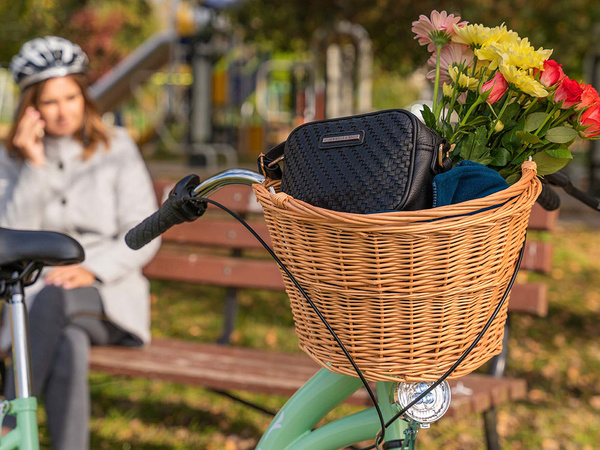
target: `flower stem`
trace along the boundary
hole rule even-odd
[[[439,81],[440,77],[440,73],[441,53],[442,45],[438,44],[436,52],[436,66],[434,86],[433,101],[433,110],[436,120],[436,124],[437,124],[441,110],[440,105],[438,105]]]
[[[558,115],[560,116],[553,122],[556,125],[558,125],[562,123],[570,116],[575,112],[570,109],[568,109]]]
[[[559,108],[558,106],[555,106],[542,123],[538,128],[533,134],[537,136],[541,131],[543,128],[547,123],[554,115]]]
[[[493,133],[497,124],[500,120],[500,118],[504,112],[510,101],[512,97],[512,92],[508,90],[507,95],[507,96],[499,113],[496,115],[494,110],[492,106],[490,104],[490,110],[491,108],[492,112],[496,117],[496,118],[493,122],[488,133],[488,141]]]
[[[479,96],[469,109],[461,121],[459,127],[462,127],[466,122],[466,121],[477,106],[478,106],[484,101]]]

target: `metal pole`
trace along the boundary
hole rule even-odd
[[[17,398],[27,398],[33,396],[33,391],[30,361],[30,352],[27,310],[24,300],[23,285],[21,280],[12,287],[13,291],[9,303],[8,301],[12,335],[12,347],[13,365],[15,384],[15,392]]]

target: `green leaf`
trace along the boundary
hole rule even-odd
[[[475,130],[474,135],[475,136],[473,145],[473,149],[471,155],[472,161],[478,162],[482,164],[487,164],[486,160],[489,159],[489,152],[490,150],[487,146],[487,128],[484,126],[480,126]]]
[[[502,147],[499,148],[491,149],[491,153],[492,161],[489,163],[493,166],[498,166],[502,167],[507,165],[509,163],[511,156],[510,152],[506,149]]]
[[[481,126],[473,132],[466,135],[456,146],[460,146],[460,157],[467,160],[477,162],[484,165],[491,163],[493,159],[490,154],[490,149],[487,145],[487,127]]]
[[[447,122],[443,121],[441,125],[442,125],[442,136],[443,136],[449,140],[451,140],[454,135],[454,132],[451,124]]]
[[[549,115],[548,113],[542,112],[538,112],[536,113],[530,114],[526,117],[524,131],[530,132],[538,129],[545,122]]]
[[[516,172],[512,173],[506,177],[506,180],[509,185],[511,185],[517,182],[520,178],[521,175],[520,168],[518,172]]]
[[[515,135],[524,141],[529,144],[537,144],[542,142],[542,140],[537,136],[529,132],[525,131],[517,131],[516,130]]]
[[[428,106],[429,105],[424,104],[423,107],[423,111],[422,109],[421,114],[425,123],[428,127],[436,129],[436,121],[435,116],[431,110]]]
[[[504,130],[502,131],[506,132],[508,131],[517,125],[517,122],[511,119],[512,120],[502,121],[502,122],[504,125]]]
[[[523,151],[523,152],[513,157],[513,158],[510,162],[510,164],[520,169],[521,164],[526,160],[527,160],[530,155],[531,151]]]
[[[457,149],[460,149],[460,157],[465,160],[471,160],[471,154],[473,147],[474,140],[475,136],[474,133],[467,133],[464,138],[457,142]]]
[[[545,150],[545,153],[554,158],[561,159],[573,159],[573,156],[571,152],[568,148],[565,148],[561,147],[561,148]]]
[[[573,140],[578,136],[578,132],[572,128],[564,126],[560,126],[553,128],[549,129],[545,135],[544,138],[551,142],[556,143],[565,143],[569,142]]]
[[[519,150],[521,146],[523,141],[517,135],[516,137],[516,132],[523,130],[524,124],[524,120],[519,120],[516,126],[512,128],[507,132],[503,134],[501,141],[503,147],[507,148],[510,152],[514,154]]]
[[[563,168],[571,160],[568,158],[555,158],[549,155],[545,152],[540,152],[533,155],[533,159],[537,165],[537,174],[541,176],[551,174]]]
[[[489,117],[481,116],[476,116],[470,120],[460,128],[463,129],[474,129],[486,124],[490,122],[490,118]]]
[[[521,110],[521,106],[516,102],[514,102],[507,106],[500,118],[501,121],[506,124],[508,121],[513,119]]]
[[[487,130],[485,126],[481,126],[473,132],[466,134],[457,144],[457,148],[460,147],[460,157],[463,159],[481,163],[482,164],[488,164],[491,160],[489,153],[489,149],[487,146]]]

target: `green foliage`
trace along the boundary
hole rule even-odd
[[[0,63],[7,64],[25,41],[45,35],[58,35],[69,39],[79,44],[90,58],[90,82],[94,81],[113,66],[150,36],[158,27],[150,0],[49,0],[41,2],[34,0],[0,2],[0,38],[4,44],[0,48]]]
[[[378,110],[393,109],[410,105],[419,100],[419,95],[422,90],[422,86],[413,78],[404,76],[394,72],[386,72],[381,70],[376,66],[374,71],[373,78],[372,104],[374,109]]]
[[[86,0],[67,0],[53,1],[21,0],[19,1],[6,1],[0,2],[0,42],[0,63],[7,64],[23,43],[28,40],[33,38],[51,34],[60,34],[60,30],[63,24],[69,21],[72,13],[85,4]]]
[[[410,25],[422,14],[429,14],[433,9],[444,10],[461,15],[472,23],[483,23],[491,27],[504,23],[519,34],[528,36],[535,47],[554,48],[553,59],[559,60],[573,77],[581,75],[585,58],[598,38],[593,28],[600,20],[600,3],[593,0],[540,0],[533,2],[510,0],[500,2],[488,0],[426,0],[415,2],[408,0],[379,0],[375,2],[368,0],[279,0],[275,3],[271,0],[248,0],[229,12],[231,17],[244,31],[247,39],[253,42],[268,43],[272,48],[309,49],[315,30],[333,26],[336,21],[345,20],[362,25],[367,31],[374,43],[374,54],[384,69],[407,72],[425,63],[426,57],[415,44]]]

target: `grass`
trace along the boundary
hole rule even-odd
[[[528,396],[524,401],[505,405],[498,411],[498,426],[504,448],[516,449],[594,449],[600,441],[600,280],[600,232],[579,226],[561,224],[560,230],[545,238],[554,242],[555,250],[552,274],[548,276],[532,275],[532,280],[546,282],[549,291],[550,307],[547,319],[521,315],[513,318],[507,375],[526,378],[528,384]],[[237,450],[254,448],[259,437],[269,423],[268,417],[204,389],[137,379],[125,379],[94,373],[91,377],[93,416],[91,423],[93,449],[216,449]],[[153,332],[154,336],[170,336],[213,342],[219,334],[225,290],[185,285],[154,283]],[[284,295],[255,291],[245,291],[241,294],[239,325],[232,339],[236,345],[298,352],[290,313]],[[484,449],[481,417],[474,415],[460,420],[443,419],[419,434],[419,448]],[[284,403],[285,398],[239,393],[275,410]],[[355,409],[345,406],[335,416]]]

